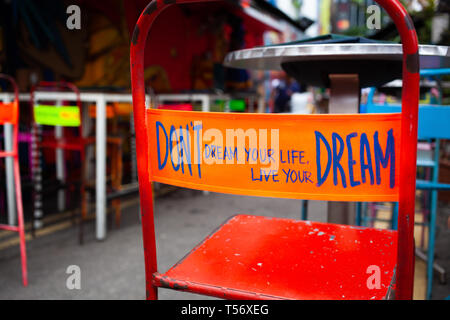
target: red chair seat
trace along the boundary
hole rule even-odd
[[[45,137],[42,141],[38,142],[38,146],[45,148],[51,148],[55,149],[58,148],[68,150],[81,150],[87,145],[95,143],[95,137],[82,138],[78,137],[66,138],[58,139],[51,137]]]
[[[390,295],[396,262],[397,232],[393,231],[314,222],[244,215],[237,215],[230,219],[194,249],[182,260],[164,274],[155,273],[152,278],[156,286],[175,289],[225,298],[249,299],[383,299]],[[377,284],[373,280],[374,271],[369,266],[378,266],[380,271],[379,289],[372,286]]]

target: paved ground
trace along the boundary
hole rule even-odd
[[[29,287],[25,288],[21,287],[20,258],[17,245],[0,251],[0,299],[145,299],[144,272],[142,244],[137,202],[133,198],[124,212],[120,229],[109,230],[107,241],[99,242],[94,239],[94,223],[89,223],[86,229],[86,243],[82,247],[77,244],[77,227],[70,228],[39,237],[27,243],[29,266]],[[185,190],[180,190],[158,199],[156,207],[156,222],[157,228],[159,268],[165,270],[174,264],[216,227],[231,215],[242,213],[262,215],[276,215],[280,217],[295,218],[300,217],[300,201],[241,197],[213,194],[205,195],[200,192]],[[78,265],[81,269],[81,290],[67,290],[66,285],[66,268],[70,265]],[[160,299],[194,299],[203,297],[166,290],[160,290]],[[436,298],[442,298],[450,294],[450,287],[436,284]],[[447,248],[445,259],[449,265],[448,242],[440,247]],[[441,235],[445,233],[446,239],[450,239],[448,231],[441,230]]]

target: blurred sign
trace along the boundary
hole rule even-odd
[[[18,115],[17,108],[17,104],[16,102],[13,102],[9,103],[0,103],[0,124],[8,123],[12,124],[16,124]]]
[[[80,114],[78,106],[66,106],[38,105],[34,105],[34,119],[37,124],[55,126],[76,127],[80,126]]]
[[[106,108],[106,118],[110,119],[114,117],[115,113],[114,111],[114,107],[111,105],[107,105]],[[96,118],[96,106],[94,103],[93,105],[89,105],[89,114],[90,118]]]

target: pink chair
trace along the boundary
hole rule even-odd
[[[13,125],[13,150],[0,150],[0,158],[13,157],[13,164],[16,202],[18,221],[18,226],[4,225],[0,225],[0,229],[17,232],[19,233],[22,270],[23,285],[28,286],[27,271],[26,246],[25,241],[25,236],[23,212],[20,174],[18,152],[18,131],[19,125],[18,121],[19,115],[19,107],[18,88],[13,78],[7,75],[0,74],[0,79],[9,82],[13,88],[15,97],[13,102],[9,103],[0,103],[0,125],[10,124]]]

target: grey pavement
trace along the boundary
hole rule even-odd
[[[123,210],[121,227],[109,229],[107,239],[99,242],[95,238],[95,225],[93,221],[88,223],[85,229],[85,245],[79,246],[77,239],[77,227],[73,227],[37,238],[27,242],[29,278],[29,286],[25,289],[21,284],[20,261],[18,246],[11,247],[0,251],[0,299],[145,299],[145,282],[143,253],[138,201],[136,196],[131,205]],[[156,199],[155,208],[159,270],[165,271],[179,260],[215,228],[232,215],[239,214],[250,214],[291,218],[300,218],[301,200],[292,200],[235,196],[212,193],[206,194],[191,190],[181,189]],[[448,251],[450,232],[444,228],[440,228],[436,248],[437,254],[446,267],[450,267],[450,257]],[[69,265],[78,265],[81,270],[81,290],[69,290],[66,286],[67,277],[66,270]],[[161,299],[203,299],[206,297],[169,290],[159,289]],[[450,294],[449,285],[441,285],[436,282],[434,287],[436,292],[435,297],[441,299]],[[441,220],[444,224],[444,215]]]
[[[37,238],[27,242],[29,281],[29,286],[25,289],[21,284],[20,261],[18,246],[11,247],[0,251],[0,299],[145,299],[145,281],[141,229],[138,212],[139,206],[136,204],[124,210],[120,229],[110,228],[106,241],[95,241],[95,226],[93,220],[85,228],[85,242],[83,246],[78,245],[77,234],[78,229],[74,227]],[[211,193],[206,195],[201,192],[182,189],[157,199],[155,208],[159,270],[165,271],[180,259],[213,230],[230,216],[237,214],[276,215],[280,217],[300,218],[301,201],[234,196]],[[69,290],[66,286],[66,281],[69,275],[65,271],[69,265],[78,265],[81,270],[81,290]],[[159,290],[161,299],[196,299],[205,297],[162,289]]]

